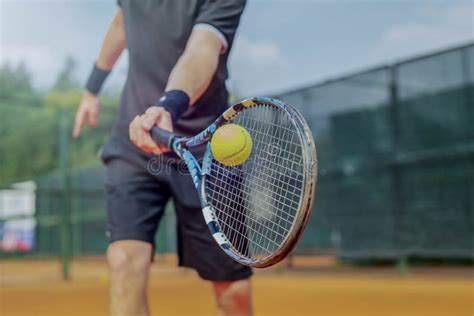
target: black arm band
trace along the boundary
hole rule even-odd
[[[178,90],[173,90],[163,93],[158,102],[154,105],[160,106],[166,109],[170,114],[174,124],[190,106],[190,99],[188,95],[184,91]]]
[[[98,68],[97,65],[94,65],[93,69],[90,75],[86,85],[86,89],[91,93],[95,95],[97,95],[100,91],[103,84],[105,80],[110,73],[110,71],[108,71]]]

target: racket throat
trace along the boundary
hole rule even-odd
[[[186,163],[188,168],[188,170],[191,176],[196,189],[199,190],[201,185],[202,175],[201,177],[202,172],[201,168],[198,162],[191,152],[187,151],[182,151],[182,157]]]

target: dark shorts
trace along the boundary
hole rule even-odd
[[[154,245],[154,237],[159,223],[164,212],[165,205],[169,199],[173,197],[177,220],[179,265],[195,269],[201,278],[212,281],[231,281],[245,279],[252,275],[251,269],[236,262],[230,258],[222,251],[214,240],[206,224],[202,214],[199,199],[189,174],[179,170],[177,165],[167,165],[158,172],[157,164],[151,164],[143,158],[133,161],[115,157],[106,161],[107,234],[110,242],[122,240],[138,240],[147,242]],[[147,170],[149,166],[153,166],[153,172]]]

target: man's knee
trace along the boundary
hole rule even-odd
[[[218,308],[219,308],[225,311],[233,311],[233,314],[251,314],[251,284],[250,279],[246,279],[242,280],[229,282],[213,282],[214,289],[216,295]]]
[[[151,244],[141,241],[126,240],[115,242],[109,245],[107,252],[107,260],[110,271],[113,274],[125,274],[142,273],[146,271],[150,265],[152,253],[153,250]]]

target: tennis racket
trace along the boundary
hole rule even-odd
[[[184,160],[191,175],[202,205],[202,213],[213,237],[223,251],[232,258],[241,264],[259,268],[273,265],[285,258],[300,238],[308,222],[313,204],[317,173],[317,163],[316,150],[311,132],[301,114],[294,108],[276,99],[261,97],[244,100],[234,105],[227,110],[212,124],[194,137],[181,137],[156,127],[151,130],[151,136],[155,142],[166,146]],[[227,166],[220,163],[213,158],[210,146],[210,140],[217,129],[227,123],[238,124],[249,132],[253,141],[252,155],[242,164],[237,166]],[[207,145],[201,166],[188,149],[205,144]]]

